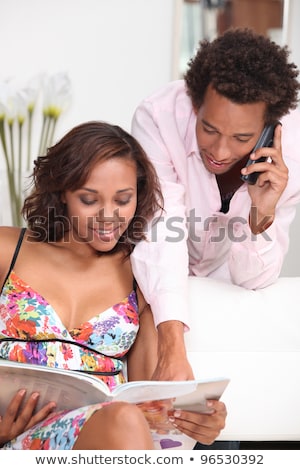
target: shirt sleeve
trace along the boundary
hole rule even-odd
[[[251,233],[249,226],[236,226],[234,236],[238,240],[242,232],[245,234],[244,241],[240,243],[233,243],[228,261],[232,282],[238,285],[251,289],[263,288],[271,284],[276,281],[280,274],[285,257],[289,247],[289,231],[296,214],[297,205],[300,200],[300,186],[299,182],[300,168],[299,138],[300,118],[299,110],[295,110],[282,119],[282,150],[284,159],[289,171],[289,177],[287,186],[278,202],[276,209],[275,218],[270,227],[262,233],[256,236]]]
[[[188,285],[188,254],[186,241],[187,237],[185,199],[185,193],[184,186],[178,182],[178,177],[170,156],[170,148],[166,146],[166,140],[169,135],[174,136],[174,146],[182,144],[178,136],[176,140],[176,130],[172,128],[172,119],[166,128],[166,119],[158,125],[155,118],[152,103],[144,101],[137,109],[133,118],[132,127],[132,134],[141,144],[152,161],[155,167],[161,182],[164,199],[164,210],[159,219],[153,222],[148,229],[147,241],[142,241],[137,244],[131,256],[133,272],[146,300],[151,306],[153,313],[155,324],[170,320],[177,320],[182,322],[187,330],[189,328],[187,291]]]
[[[257,235],[253,235],[247,225],[242,228],[238,226],[234,229],[236,239],[244,235],[245,241],[238,243],[233,242],[228,262],[232,282],[237,285],[250,289],[264,288],[276,281],[280,274],[284,259],[288,250],[289,242],[289,227],[295,215],[296,209],[296,205],[286,207],[282,206],[276,212],[275,219],[271,226],[265,231]],[[241,230],[244,232],[241,236]]]

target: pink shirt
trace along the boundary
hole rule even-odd
[[[131,256],[135,277],[152,309],[156,324],[169,320],[179,320],[189,326],[188,313],[187,286],[188,275],[216,278],[251,289],[262,288],[272,283],[278,278],[289,243],[289,227],[295,216],[296,206],[300,199],[300,114],[298,110],[292,112],[281,120],[283,125],[282,142],[284,160],[289,169],[289,182],[278,203],[274,223],[264,232],[256,236],[252,234],[247,222],[251,203],[245,182],[232,197],[229,211],[225,214],[220,212],[221,202],[220,195],[215,176],[206,170],[200,157],[195,134],[196,115],[193,111],[191,102],[185,91],[184,80],[178,80],[169,84],[143,101],[137,109],[132,121],[132,133],[146,150],[156,169],[162,184],[165,212],[162,220],[149,230],[148,241],[139,242]],[[199,293],[199,308],[201,308],[201,293]]]

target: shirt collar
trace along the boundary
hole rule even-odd
[[[187,128],[187,132],[185,140],[186,144],[187,157],[193,156],[195,154],[199,157],[200,157],[199,152],[196,135],[196,115],[193,111],[190,116],[190,119]]]

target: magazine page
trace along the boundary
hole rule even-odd
[[[189,394],[196,390],[197,386],[197,381],[192,380],[190,381],[152,381],[133,381],[120,385],[112,392],[113,400],[120,400],[133,403],[137,403],[154,400],[160,400]]]
[[[107,396],[108,388],[100,379],[78,372],[60,370],[53,368],[19,363],[15,363],[11,361],[0,360],[0,415],[2,415],[13,396],[19,390],[23,388],[27,388],[27,396],[36,391],[40,393],[37,409],[39,409],[50,401],[56,401],[58,410],[67,409],[72,409],[90,404],[107,401]]]
[[[205,380],[199,379],[184,381],[142,381],[130,382],[120,385],[112,392],[113,400],[117,399],[134,403],[139,403],[157,400],[161,400],[171,398],[175,399],[174,403],[174,407],[195,411],[204,411],[206,400],[210,398],[213,399],[219,399],[224,391],[229,382],[229,378],[214,378]]]
[[[187,411],[195,411],[203,413],[209,411],[206,406],[206,399],[219,399],[222,395],[229,382],[229,379],[213,379],[206,382],[199,382],[196,386],[195,390],[183,396],[177,396],[174,402],[174,408],[183,409]]]
[[[207,398],[220,398],[230,379],[214,379],[207,381],[202,380],[180,381],[143,381],[129,382],[120,385],[111,393],[101,378],[80,372],[26,364],[0,360],[0,416],[4,411],[15,393],[22,388],[27,388],[27,396],[37,390],[40,394],[38,409],[50,401],[56,401],[58,410],[72,409],[91,404],[119,400],[134,403],[144,403],[167,399],[172,399],[173,406],[196,411],[203,407]]]
[[[137,405],[143,412],[148,422],[154,443],[155,449],[160,450],[168,449],[185,450],[192,450],[196,442],[195,440],[182,433],[172,425],[168,418],[168,410],[174,408],[174,400],[167,399],[169,400],[156,400],[142,403]]]

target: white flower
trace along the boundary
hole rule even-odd
[[[0,113],[1,117],[6,118],[11,124],[16,116],[16,92],[8,81],[0,82]]]
[[[69,104],[71,97],[71,86],[69,76],[64,73],[58,73],[51,76],[43,76],[39,75],[33,78],[22,88],[16,86],[16,81],[10,78],[0,83],[0,151],[2,149],[6,164],[10,195],[13,225],[22,225],[21,210],[24,194],[22,179],[22,172],[25,168],[24,161],[24,136],[27,144],[27,170],[30,170],[32,160],[31,153],[31,146],[33,122],[33,114],[39,101],[39,94],[42,93],[43,103],[41,115],[42,119],[40,135],[39,155],[44,155],[48,147],[52,145],[56,123],[59,117]]]
[[[42,75],[37,75],[29,80],[27,84],[20,92],[26,103],[27,108],[29,112],[33,112],[34,109],[37,103],[38,97],[42,89]]]
[[[45,115],[53,118],[57,119],[63,111],[65,111],[71,100],[71,85],[69,77],[66,73],[58,73],[48,77],[44,81],[43,89],[44,91],[44,98],[43,111]]]
[[[8,81],[4,81],[0,82],[0,119],[4,119],[6,115],[7,111],[7,105],[8,97],[10,93],[10,88],[7,82]]]

